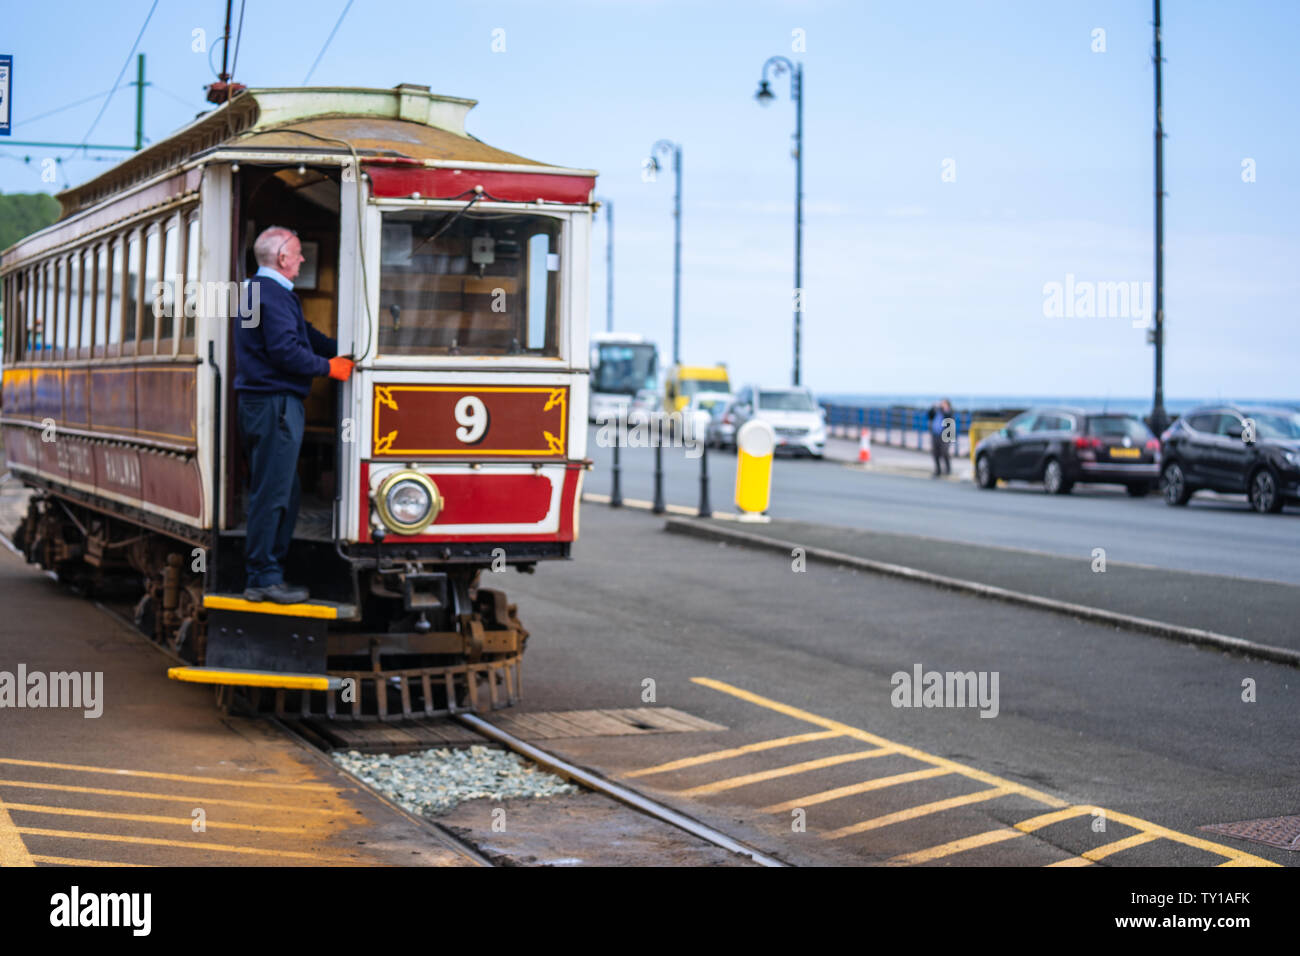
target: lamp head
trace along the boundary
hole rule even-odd
[[[761,106],[768,106],[775,97],[770,88],[770,82],[765,79],[760,81],[760,85],[758,90],[755,95],[755,98]]]

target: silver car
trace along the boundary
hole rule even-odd
[[[776,438],[776,452],[796,455],[806,454],[816,458],[823,458],[827,436],[824,412],[817,404],[810,390],[801,386],[763,387],[750,385],[741,389],[729,410],[734,419],[734,428],[737,432],[747,421],[755,418],[763,420],[773,428]]]

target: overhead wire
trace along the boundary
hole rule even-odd
[[[330,33],[303,81],[304,86],[308,83],[333,39],[336,33],[352,4],[354,0],[348,0],[344,8]]]
[[[114,82],[93,122],[77,148],[83,148],[86,144],[105,112],[116,90],[120,88],[121,81],[126,72],[153,15],[158,5],[159,0],[153,0],[153,3],[136,37],[117,77]],[[68,153],[64,158],[70,158],[73,153]]]

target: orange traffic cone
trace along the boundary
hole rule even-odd
[[[859,463],[864,464],[869,463],[871,456],[871,441],[869,429],[864,428],[860,433]]]

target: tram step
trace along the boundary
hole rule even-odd
[[[168,677],[174,680],[199,683],[307,690],[337,690],[341,685],[341,678],[326,675],[283,673],[270,671],[213,667],[181,666],[169,668]]]
[[[203,607],[210,609],[329,620],[356,620],[359,616],[355,605],[316,600],[292,604],[278,604],[272,601],[249,602],[239,594],[204,594]]]

